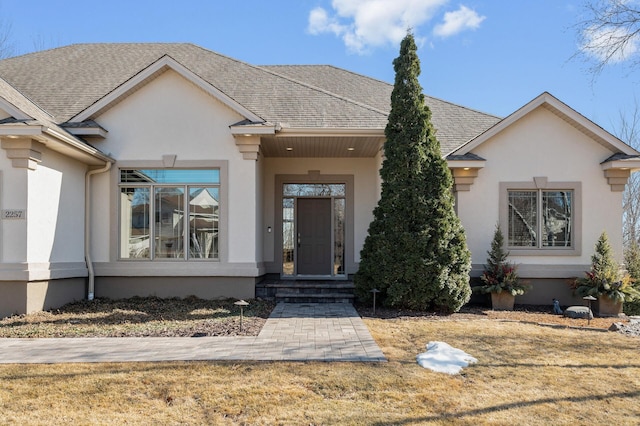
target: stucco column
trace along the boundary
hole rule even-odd
[[[228,196],[230,217],[228,219],[229,231],[228,235],[229,253],[228,262],[233,263],[256,263],[257,245],[256,234],[257,236],[258,205],[257,201],[259,189],[257,171],[257,157],[243,155],[243,160],[233,162],[229,170],[229,192]],[[244,137],[244,141],[251,142],[249,137]]]

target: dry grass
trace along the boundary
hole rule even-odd
[[[640,419],[640,339],[612,333],[542,327],[530,324],[466,318],[429,320],[423,317],[366,318],[365,322],[388,358],[389,363],[157,363],[77,365],[0,365],[0,424],[250,424],[315,425],[326,424],[381,425],[454,424],[469,425],[522,423],[530,425],[597,424],[632,425]],[[442,340],[475,356],[480,361],[457,376],[435,373],[417,366],[415,358],[431,340]]]
[[[257,335],[274,307],[273,303],[262,300],[251,300],[249,306],[245,307],[242,331],[240,331],[240,308],[234,305],[235,299],[217,300],[205,300],[194,297],[164,299],[153,297],[135,297],[130,299],[113,300],[100,298],[93,301],[78,301],[54,310],[14,316],[0,320],[0,337],[31,338],[66,337],[131,337],[214,336]]]

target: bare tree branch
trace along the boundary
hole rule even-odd
[[[634,1],[624,0],[594,0],[586,2],[585,9],[585,18],[575,25],[580,51],[574,56],[580,56],[592,64],[590,70],[596,77],[609,64],[626,62],[632,69],[640,63],[639,55],[640,49],[640,5]]]
[[[640,173],[635,173],[630,176],[623,195],[623,241],[625,247],[630,247],[635,241],[636,245],[640,240]],[[633,111],[625,114],[621,111],[619,114],[619,123],[617,127],[616,136],[636,149],[640,148],[640,106],[637,99],[635,98]]]
[[[5,21],[0,19],[0,59],[8,58],[15,55],[15,46],[11,39],[11,24]]]

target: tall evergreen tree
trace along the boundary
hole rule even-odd
[[[396,74],[394,87],[391,97],[391,110],[385,131],[384,160],[380,173],[382,180],[382,192],[362,250],[360,267],[355,277],[356,293],[362,300],[371,300],[370,289],[377,288],[386,305],[416,309],[432,309],[454,313],[469,299],[471,292],[469,284],[470,257],[463,228],[454,210],[451,174],[441,152],[431,121],[431,112],[425,104],[422,89],[419,83],[420,66],[414,37],[410,32],[401,43],[400,53],[393,63]]]

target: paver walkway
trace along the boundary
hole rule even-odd
[[[0,363],[67,363],[169,361],[222,360],[281,361],[344,361],[379,362],[387,360],[352,305],[346,303],[330,304],[300,304],[278,303],[260,333],[257,337],[193,337],[95,338],[0,339]]]

